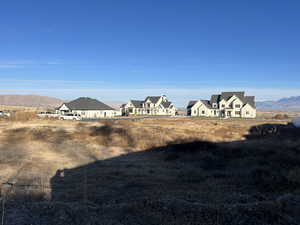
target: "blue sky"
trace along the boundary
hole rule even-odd
[[[284,1],[268,0],[214,0],[210,1],[192,0],[183,1],[175,0],[104,0],[100,1],[58,0],[47,1],[29,0],[22,0],[1,1],[0,10],[0,94],[39,94],[69,99],[81,96],[89,96],[108,101],[126,101],[130,98],[142,98],[148,95],[166,94],[177,104],[183,106],[191,99],[201,99],[223,90],[246,90],[248,94],[256,95],[258,100],[278,99],[282,97],[300,95],[300,2],[289,0]]]

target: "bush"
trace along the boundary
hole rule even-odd
[[[272,118],[275,119],[280,120],[289,119],[289,116],[286,114],[277,114]]]

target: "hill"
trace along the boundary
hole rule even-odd
[[[300,111],[300,96],[296,96],[298,97],[283,98],[277,101],[268,101],[258,102],[256,103],[257,107],[258,110],[269,111],[273,111],[277,110],[284,111]]]
[[[56,107],[62,104],[63,100],[56,98],[44,96],[34,95],[0,95],[0,105],[10,106],[14,106],[33,107]]]
[[[57,107],[63,103],[63,102],[67,102],[69,100],[64,100],[52,97],[35,95],[0,95],[0,105],[5,106],[11,106],[32,107],[48,107],[52,108]],[[112,101],[102,101],[106,104],[116,109],[119,109],[122,104],[124,104],[124,102]]]

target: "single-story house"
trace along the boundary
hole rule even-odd
[[[120,112],[98,100],[86,97],[81,97],[77,99],[67,103],[63,103],[60,107],[57,108],[56,112],[59,114],[66,114],[71,113],[78,114],[84,119],[94,119],[101,118],[112,117],[120,115]]]

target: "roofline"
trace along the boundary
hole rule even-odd
[[[247,105],[248,105],[254,109],[256,109],[256,106],[254,107],[250,104],[248,102],[241,108],[243,108]]]

